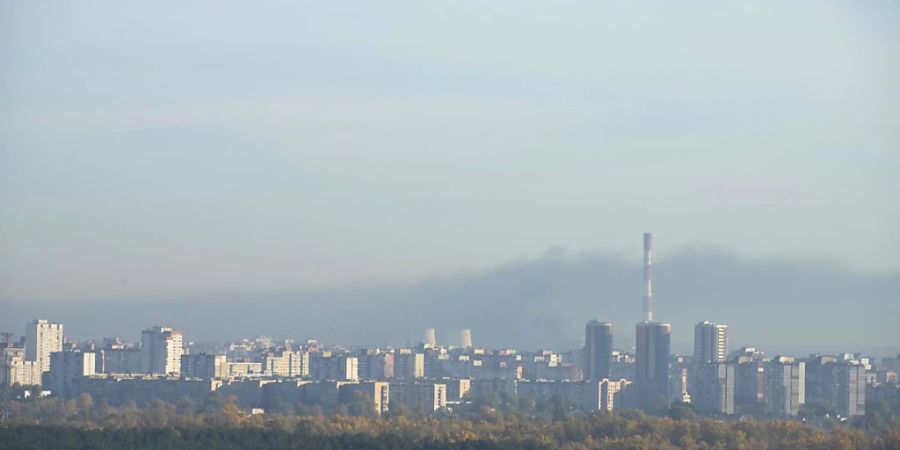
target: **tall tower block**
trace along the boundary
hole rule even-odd
[[[460,334],[461,340],[461,347],[466,348],[472,348],[472,337],[470,329],[463,329]]]
[[[590,320],[585,327],[585,362],[584,375],[586,380],[598,382],[605,378],[609,378],[610,366],[612,358],[613,338],[613,324],[606,322],[600,322],[596,320]]]
[[[47,320],[35,320],[26,326],[26,361],[35,361],[42,372],[46,372],[50,370],[50,355],[54,352],[61,352],[63,343],[63,324],[51,323]]]
[[[425,336],[424,343],[427,347],[431,347],[432,348],[436,347],[436,333],[434,328],[427,328],[425,332]]]

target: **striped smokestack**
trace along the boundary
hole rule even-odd
[[[645,290],[642,305],[642,310],[645,322],[653,322],[653,309],[652,286],[652,248],[653,238],[652,233],[644,233],[643,238],[643,260],[644,266],[643,277],[645,285]]]

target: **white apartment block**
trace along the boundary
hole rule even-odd
[[[171,375],[181,375],[181,357],[184,352],[181,332],[170,327],[157,325],[142,332],[141,347],[141,371],[145,373],[155,373]]]
[[[63,324],[51,323],[46,320],[36,320],[29,324],[26,329],[26,361],[35,361],[42,372],[46,372],[50,370],[50,353],[62,351],[63,339]]]
[[[263,359],[263,370],[266,375],[284,377],[306,377],[310,375],[310,356],[308,352],[304,351],[283,351],[281,352],[268,352]]]
[[[11,386],[15,384],[26,385],[42,385],[42,372],[37,362],[33,361],[27,361],[25,357],[26,353],[25,348],[11,347],[0,348],[0,385]]]
[[[709,322],[704,320],[695,325],[694,334],[694,357],[693,361],[697,363],[718,362],[725,362],[727,353],[727,325]]]

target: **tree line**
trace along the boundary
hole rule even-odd
[[[687,405],[672,404],[666,416],[650,416],[635,410],[622,413],[580,413],[564,400],[554,397],[518,398],[495,394],[472,397],[469,402],[438,414],[423,414],[396,405],[383,417],[374,417],[369,397],[360,396],[328,410],[307,405],[282,405],[282,410],[253,415],[239,406],[236,399],[213,393],[199,402],[186,397],[171,404],[156,399],[140,408],[133,402],[113,407],[86,394],[70,401],[56,398],[14,400],[4,403],[8,413],[0,430],[0,449],[58,449],[99,448],[118,449],[181,448],[352,449],[565,449],[570,450],[615,449],[900,449],[900,422],[894,411],[879,404],[875,415],[855,424],[831,423],[824,427],[798,421],[765,420],[725,421],[694,416]]]

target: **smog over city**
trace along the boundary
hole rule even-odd
[[[80,2],[4,2],[0,10],[0,449],[112,448],[493,449],[746,448],[900,448],[900,6],[893,2],[526,1],[464,2],[120,2],[89,0]]]

